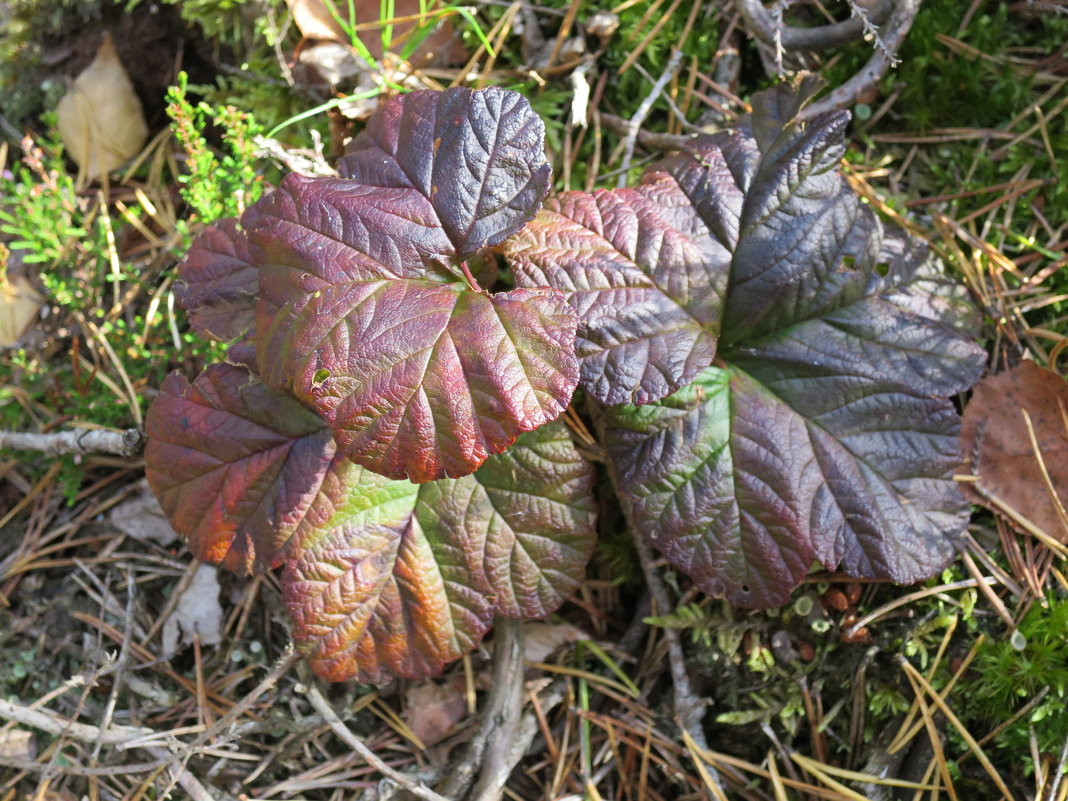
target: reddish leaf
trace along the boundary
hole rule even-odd
[[[483,247],[496,245],[533,218],[550,185],[551,169],[543,157],[544,125],[521,95],[494,86],[477,92],[459,86],[440,92],[412,92],[392,99],[370,120],[364,132],[353,141],[338,167],[342,176],[375,187],[412,190],[428,200],[438,219],[438,226],[452,244],[456,260],[464,259]]]
[[[343,453],[354,461],[384,475],[421,482],[470,474],[490,455],[501,452],[521,434],[556,418],[567,405],[579,378],[574,352],[575,316],[559,292],[549,289],[522,289],[490,296],[460,279],[456,264],[484,245],[496,243],[531,217],[548,183],[548,170],[541,153],[542,125],[521,97],[501,90],[411,93],[388,103],[344,162],[349,179],[309,179],[291,174],[265,203],[250,235],[261,272],[257,319],[258,357],[264,379],[275,388],[288,389],[327,420]]]
[[[528,286],[554,286],[566,293],[580,320],[576,345],[583,387],[606,405],[627,402],[640,404],[660,399],[690,381],[713,360],[730,253],[710,236],[687,197],[671,177],[654,173],[641,187],[593,193],[569,192],[547,202],[535,221],[503,246],[519,283]]]
[[[1027,519],[1051,537],[1068,543],[1068,521],[1062,511],[1068,500],[1068,386],[1063,377],[1030,361],[1024,361],[1011,370],[986,378],[977,385],[964,413],[961,438],[966,467],[976,478],[975,482],[962,482],[961,487],[972,501],[1005,516],[1006,505]],[[1043,474],[1043,464],[1049,481]]]
[[[240,365],[220,364],[210,366],[192,385],[179,375],[168,376],[147,415],[146,473],[150,484],[176,531],[189,539],[189,548],[198,558],[243,573],[281,565],[290,549],[290,538],[315,507],[325,503],[317,495],[341,482],[352,465],[335,455],[335,446],[321,420],[292,398],[265,386]]]
[[[235,218],[226,218],[209,226],[195,239],[184,259],[178,264],[178,279],[175,284],[175,295],[180,305],[188,311],[191,325],[202,336],[223,341],[235,340],[251,328],[255,315],[255,301],[258,285],[258,269],[253,260],[245,230]],[[242,220],[248,225],[256,218],[253,213]]]
[[[289,564],[283,579],[284,600],[294,622],[294,638],[318,674],[330,680],[386,681],[393,676],[425,679],[475,646],[489,628],[496,613],[511,617],[540,617],[551,613],[580,582],[593,545],[592,469],[575,450],[562,424],[553,424],[526,434],[504,454],[490,457],[475,475],[416,486],[365,473],[349,482],[349,497],[337,505],[334,517],[319,527],[305,529],[299,542],[300,557]]]

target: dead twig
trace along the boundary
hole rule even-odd
[[[909,31],[921,4],[921,0],[899,0],[885,26],[885,34],[882,38],[883,45],[877,48],[865,66],[846,82],[819,100],[804,108],[798,116],[803,120],[811,120],[818,115],[851,107],[857,102],[858,98],[873,87],[897,61],[896,54]]]
[[[678,630],[664,627],[662,631],[668,645],[674,694],[674,704],[677,721],[687,737],[703,752],[708,748],[702,725],[706,704],[694,694],[686,668],[686,662]],[[659,614],[667,614],[674,608],[666,586],[657,571],[654,554],[650,545],[640,533],[635,533],[633,537],[649,590]],[[710,779],[722,792],[722,784],[709,765]]]
[[[808,51],[829,49],[851,43],[872,32],[872,27],[883,23],[890,14],[895,4],[890,0],[882,0],[866,11],[855,3],[850,4],[853,15],[850,19],[835,23],[811,27],[777,26],[774,17],[759,0],[736,0],[736,7],[744,21],[746,29],[762,42],[771,46],[778,45],[789,51]]]
[[[89,743],[99,742],[104,745],[119,745],[135,738],[140,738],[150,734],[155,734],[154,730],[139,727],[115,726],[106,729],[69,720],[51,711],[29,708],[0,698],[0,717],[35,728],[55,736],[63,736]]]
[[[49,433],[25,433],[0,431],[0,448],[35,451],[40,452],[48,456],[72,455],[85,455],[95,453],[108,453],[131,459],[140,455],[145,441],[144,433],[136,429],[129,429],[125,431],[115,431],[100,429],[83,429]]]
[[[445,797],[440,795],[421,783],[415,782],[383,761],[348,728],[315,686],[307,688],[307,695],[312,705],[338,737],[359,754],[366,762],[400,787],[426,801],[450,801]]]
[[[681,63],[682,51],[675,49],[672,54],[663,72],[657,80],[648,94],[642,101],[629,121],[627,131],[622,144],[623,151],[620,173],[617,184],[621,188],[626,186],[628,179],[627,175],[633,158],[633,154],[640,127],[649,113],[654,102],[674,75]]]
[[[517,734],[519,729],[523,698],[524,649],[522,624],[517,620],[498,618],[495,624],[495,645],[491,691],[488,697],[481,728],[471,742],[466,759],[452,775],[445,795],[450,798],[458,797],[476,774],[481,776],[468,797],[469,801],[498,801],[509,776],[525,751],[526,743],[517,749]],[[466,785],[458,791],[451,786],[460,783]]]
[[[648,149],[665,152],[677,150],[684,146],[692,137],[684,135],[639,130],[637,134],[637,143]],[[607,128],[622,135],[627,135],[630,130],[630,121],[626,119],[600,110],[598,114],[601,123]]]

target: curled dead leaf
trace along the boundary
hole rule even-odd
[[[78,184],[82,186],[124,164],[139,153],[149,135],[141,104],[130,79],[117,54],[109,34],[106,34],[93,62],[76,79],[57,107],[57,121],[59,133],[67,152],[79,167]]]

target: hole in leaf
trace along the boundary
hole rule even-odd
[[[856,261],[855,257],[847,255],[843,257],[842,265],[846,268],[852,270],[856,270]]]
[[[317,385],[321,384],[330,377],[330,371],[326,369],[322,368],[314,372],[313,379],[313,383]]]
[[[884,277],[888,274],[890,266],[888,263],[882,262],[876,264],[874,269],[880,277]]]

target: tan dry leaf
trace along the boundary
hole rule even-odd
[[[5,731],[0,731],[0,757],[28,761],[34,760],[37,752],[35,739],[31,731],[15,728]]]
[[[116,52],[110,34],[106,34],[93,62],[75,80],[67,94],[60,100],[57,110],[58,129],[66,150],[79,167],[78,182],[81,186],[120,167],[140,152],[149,134],[141,104],[131,81]]]
[[[1051,537],[1068,543],[1068,527],[1056,505],[1068,506],[1068,383],[1059,375],[1026,360],[1011,370],[986,378],[977,385],[963,415],[961,441],[965,470],[977,477],[976,481],[959,482],[968,499],[1000,514],[1004,513],[990,496],[1011,507]],[[1035,453],[1024,412],[1029,416],[1035,439],[1056,497],[1051,493]]]
[[[25,332],[37,317],[44,300],[25,276],[18,276],[12,279],[0,281],[0,348],[14,347]]]

